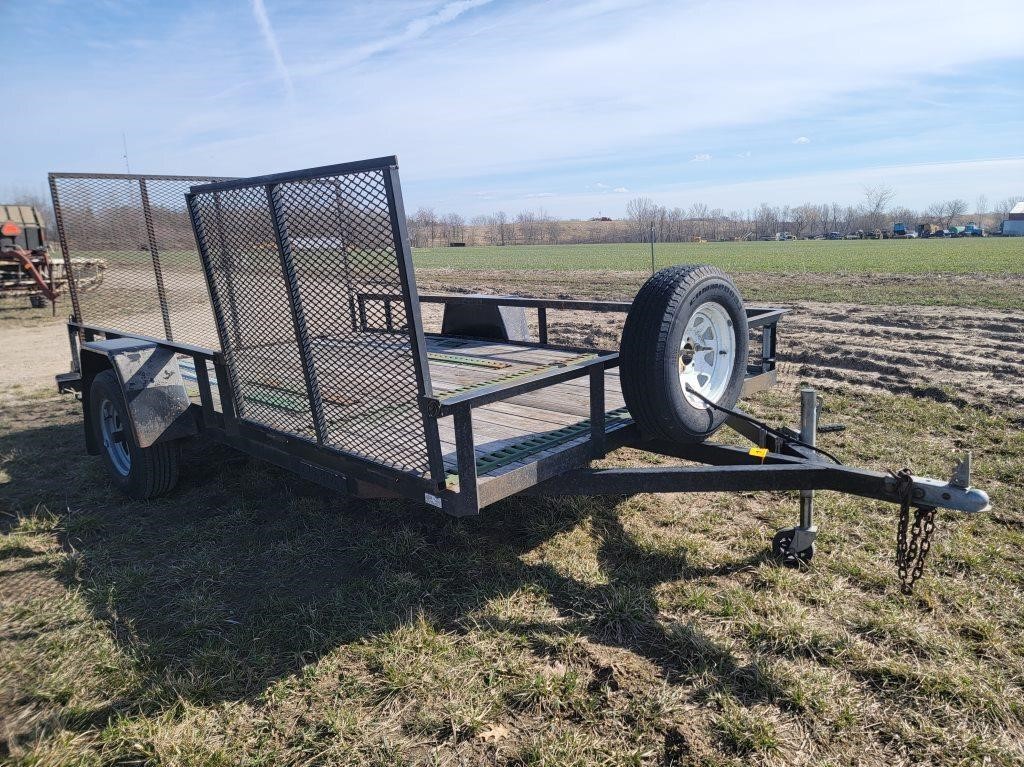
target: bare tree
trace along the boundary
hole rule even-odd
[[[1007,220],[1010,212],[1017,204],[1024,201],[1024,197],[1018,196],[1012,196],[1002,200],[993,207],[997,225],[1001,225],[1004,220]]]
[[[886,210],[895,196],[893,189],[886,185],[864,187],[864,215],[859,223],[861,228],[868,231],[878,230],[885,230],[888,225]]]
[[[651,228],[654,224],[658,206],[648,197],[638,197],[630,200],[627,204],[626,211],[635,240],[639,242],[649,242]]]
[[[808,203],[793,208],[791,215],[794,230],[792,233],[797,237],[802,237],[812,232],[818,220],[819,210],[818,206]]]
[[[420,207],[408,223],[413,247],[433,247],[438,233],[439,223],[436,215],[433,209]]]
[[[779,213],[779,209],[775,207],[770,206],[766,203],[762,203],[754,213],[754,230],[756,237],[760,238],[767,237],[772,237],[778,232]]]
[[[884,185],[864,187],[864,194],[865,206],[868,211],[873,214],[884,212],[895,197],[895,192],[890,186]]]
[[[968,206],[967,202],[961,198],[956,198],[945,202],[942,207],[943,219],[943,227],[948,229],[957,220],[966,213]]]
[[[500,211],[494,214],[492,218],[496,236],[495,239],[497,244],[502,246],[514,244],[515,231],[515,227],[504,211]]]
[[[454,213],[450,213],[441,218],[442,236],[449,244],[452,242],[463,242],[465,239],[465,223],[463,218],[460,214]]]

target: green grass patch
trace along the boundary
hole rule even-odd
[[[707,263],[732,272],[767,272],[924,274],[936,272],[958,274],[1023,274],[1024,266],[1021,242],[1013,238],[988,237],[951,239],[753,242],[656,243],[655,260],[658,268],[680,263]],[[634,243],[614,244],[448,248],[417,249],[413,255],[417,268],[649,271],[651,266],[650,245]]]

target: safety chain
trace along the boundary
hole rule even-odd
[[[896,560],[902,593],[909,596],[913,591],[914,585],[923,573],[925,560],[930,549],[931,541],[934,532],[936,509],[931,507],[917,508],[914,515],[913,525],[910,524],[910,511],[913,489],[913,477],[908,468],[897,472],[890,472],[899,483],[898,490],[901,500],[901,504],[897,535]]]

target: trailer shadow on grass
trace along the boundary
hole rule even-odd
[[[713,568],[691,566],[682,553],[660,553],[635,541],[620,523],[616,499],[515,499],[491,508],[478,519],[456,520],[402,501],[370,502],[330,496],[284,472],[219,446],[195,443],[184,451],[180,486],[169,497],[142,504],[122,499],[107,483],[98,459],[86,457],[79,426],[56,423],[0,437],[0,451],[9,480],[0,490],[6,505],[29,519],[47,507],[67,558],[56,570],[65,585],[76,588],[138,670],[137,699],[124,704],[137,710],[175,699],[198,703],[256,699],[276,680],[295,673],[343,645],[381,637],[422,619],[451,634],[512,635],[542,658],[552,655],[557,637],[578,636],[595,646],[622,648],[643,657],[669,684],[698,676],[710,681],[709,689],[726,691],[748,702],[776,700],[780,689],[758,663],[743,664],[731,651],[691,625],[661,620],[653,591],[663,582],[727,574],[759,564],[764,555]],[[535,550],[559,536],[570,535],[583,524],[596,545],[596,573],[574,573],[572,557],[536,557]],[[612,665],[597,657],[591,662],[594,678],[614,684]],[[494,607],[525,597],[535,607],[511,612]]]

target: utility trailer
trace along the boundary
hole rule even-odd
[[[108,279],[87,305],[71,289],[75,312],[68,324],[73,370],[57,377],[60,390],[81,392],[88,452],[101,455],[115,484],[138,499],[169,492],[176,483],[179,441],[202,434],[337,492],[363,497],[403,497],[464,517],[515,494],[562,495],[626,495],[645,492],[801,491],[799,523],[776,533],[772,550],[787,563],[807,563],[815,550],[814,490],[829,489],[902,505],[904,540],[910,508],[918,509],[908,567],[937,507],[974,513],[988,509],[988,496],[970,485],[969,459],[957,466],[950,482],[843,466],[816,445],[819,407],[814,390],[802,390],[800,426],[775,430],[738,409],[737,400],[775,384],[778,325],[785,309],[745,306],[729,277],[711,266],[671,267],[651,277],[632,302],[545,299],[490,295],[418,294],[395,157],[384,158],[259,177],[221,180],[96,174],[51,174],[50,183],[66,263],[91,245],[87,227],[106,212],[95,200],[110,199],[106,213],[123,218],[123,251],[107,242]],[[548,317],[562,311],[626,314],[619,349],[566,346],[548,340]],[[687,461],[680,466],[593,468],[590,463],[626,446]],[[427,331],[420,308],[436,304],[443,313],[440,330]],[[707,440],[724,425],[742,438],[737,446]],[[127,199],[138,205],[137,217],[125,225]],[[162,185],[166,192],[158,205],[146,191]],[[133,244],[141,235],[147,244],[142,258]],[[132,279],[117,280],[119,265]],[[185,232],[195,244],[184,251]]]

